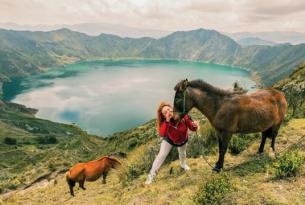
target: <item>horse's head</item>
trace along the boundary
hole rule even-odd
[[[176,84],[175,88],[173,89],[176,91],[174,101],[174,112],[178,113],[180,117],[181,118],[182,118],[192,109],[193,105],[193,104],[189,97],[188,86],[189,84],[188,79],[185,79]]]

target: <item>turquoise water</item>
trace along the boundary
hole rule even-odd
[[[195,79],[202,79],[216,86],[224,88],[232,88],[233,81],[238,81],[247,88],[251,88],[256,85],[249,77],[249,73],[244,70],[227,66],[194,62],[157,60],[159,61],[137,60],[121,60],[117,61],[103,61],[85,62],[66,66],[54,69],[46,73],[26,78],[16,78],[10,83],[6,83],[4,86],[5,99],[31,107],[39,109],[37,117],[60,122],[75,123],[84,129],[92,133],[105,136],[117,131],[120,131],[137,126],[155,117],[156,108],[161,101],[173,102],[174,92],[173,88],[178,81],[187,78],[190,80]]]

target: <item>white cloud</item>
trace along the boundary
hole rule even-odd
[[[50,1],[40,0],[0,0],[0,22],[12,22],[20,24],[29,24],[33,25],[40,24],[46,25],[63,24],[73,24],[89,22],[100,22],[112,24],[118,24],[149,29],[170,30],[187,30],[201,27],[219,30],[228,32],[247,31],[294,31],[305,32],[305,0],[279,0],[275,1],[257,0],[187,0],[183,1],[171,0],[126,0],[122,1],[116,0],[54,0]]]

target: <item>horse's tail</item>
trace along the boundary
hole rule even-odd
[[[122,165],[120,161],[117,159],[113,157],[106,157],[110,160],[112,167],[113,168],[115,169]]]
[[[69,186],[70,187],[74,187],[75,185],[75,181],[73,181],[70,177],[70,171],[67,171],[65,175],[66,181]]]

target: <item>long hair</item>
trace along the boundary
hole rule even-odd
[[[162,123],[165,119],[165,118],[162,113],[162,111],[163,107],[168,106],[172,108],[171,104],[166,102],[161,102],[157,110],[156,124],[158,131],[161,125],[161,121]]]

